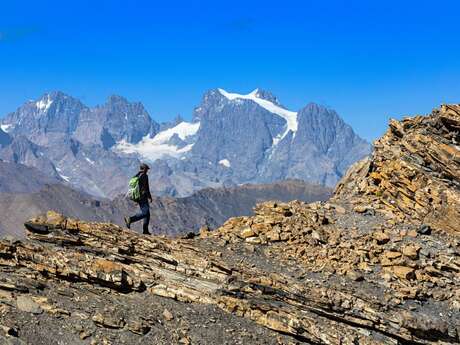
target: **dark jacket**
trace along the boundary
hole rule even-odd
[[[140,198],[139,203],[144,203],[149,201],[147,200],[152,198],[151,195],[149,185],[148,175],[147,174],[143,172],[139,172],[139,173],[135,175],[139,177],[139,184]]]

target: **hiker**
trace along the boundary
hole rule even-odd
[[[152,198],[149,187],[148,173],[149,167],[147,164],[143,163],[140,166],[139,172],[130,180],[130,190],[128,194],[131,199],[139,204],[140,212],[131,217],[124,217],[125,222],[128,229],[130,229],[131,224],[140,220],[143,219],[143,234],[151,235],[148,228],[150,219],[150,215],[149,202],[152,202]]]

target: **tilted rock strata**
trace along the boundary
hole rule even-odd
[[[445,263],[442,254],[432,260],[429,272],[413,263],[413,269],[422,281],[418,287],[410,275],[402,277],[394,267],[412,267],[400,261],[387,272],[392,276],[388,281],[381,279],[379,272],[383,267],[384,249],[367,271],[359,269],[361,261],[356,255],[362,248],[345,247],[349,259],[342,248],[333,245],[342,258],[337,261],[324,255],[330,240],[334,243],[335,223],[339,221],[337,210],[330,205],[324,206],[292,203],[280,205],[265,205],[254,218],[265,219],[266,223],[254,222],[249,227],[258,232],[257,237],[262,240],[270,224],[279,226],[281,239],[266,247],[268,266],[235,260],[231,253],[242,248],[239,243],[257,243],[254,236],[243,238],[249,218],[241,218],[245,225],[240,227],[233,219],[233,229],[240,228],[241,232],[225,232],[225,226],[208,239],[192,240],[143,237],[110,224],[88,223],[66,218],[51,212],[25,225],[30,230],[29,241],[11,243],[7,241],[0,242],[1,266],[25,267],[54,279],[87,282],[125,293],[138,293],[143,291],[181,301],[214,304],[227,311],[252,320],[271,329],[292,335],[302,340],[328,344],[334,344],[358,342],[362,344],[389,343],[402,340],[430,343],[431,332],[436,331],[441,339],[457,342],[459,338],[458,320],[459,296],[454,293],[459,284],[457,270],[460,264],[458,259]],[[436,314],[425,313],[422,307],[410,308],[403,301],[417,301],[420,295],[429,300],[434,310],[452,310],[441,317]],[[435,280],[425,279],[434,286],[449,287],[450,294],[437,293],[435,288],[431,296],[423,284],[423,277],[431,274]],[[285,267],[300,269],[302,274],[294,276],[275,269],[267,270],[280,260],[286,260]],[[366,275],[365,282],[341,269],[348,265],[357,272]],[[317,275],[313,275],[309,260],[324,262]],[[389,241],[384,244],[394,251],[400,249],[397,241]],[[298,232],[298,224],[310,228],[311,234]],[[378,252],[376,242],[373,238],[368,250]],[[420,289],[421,295],[406,293],[412,289]],[[342,235],[344,241],[349,240],[349,234],[344,230]],[[299,254],[305,250],[312,256]],[[292,248],[304,248],[299,253]],[[290,259],[295,260],[295,264],[289,263]]]
[[[460,231],[460,105],[443,105],[439,110],[435,110],[430,116],[420,116],[405,119],[401,121],[392,120],[386,134],[374,143],[375,150],[371,159],[364,160],[355,164],[339,184],[336,189],[336,198],[349,198],[352,194],[361,202],[372,202],[381,204],[384,208],[402,220],[426,224],[440,230],[457,233]]]

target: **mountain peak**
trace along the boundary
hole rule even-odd
[[[77,100],[77,99],[61,91],[57,90],[54,90],[46,92],[36,101],[43,101],[47,100],[56,101],[66,99],[70,99]]]
[[[35,103],[36,108],[40,111],[45,112],[46,112],[54,101],[54,97],[50,94],[46,93],[37,101]]]
[[[312,111],[325,112],[333,111],[330,108],[324,105],[313,102],[309,102],[304,108],[304,109]]]
[[[61,91],[55,90],[57,91],[53,91],[45,92],[40,98],[35,101],[30,101],[29,103],[36,107],[39,112],[47,112],[53,103],[68,103],[77,105],[77,107],[83,107],[83,104],[77,99],[69,95],[68,95]]]
[[[239,99],[254,99],[254,98],[268,101],[278,106],[280,106],[280,104],[277,98],[271,92],[258,88],[255,89],[251,92],[245,95],[243,94],[234,93],[228,92],[221,88],[217,88],[218,92],[223,96],[230,100]]]
[[[110,104],[116,104],[121,103],[125,104],[129,103],[127,99],[125,97],[118,95],[113,94],[115,95],[110,95],[107,100],[107,103]]]
[[[258,88],[253,91],[253,92],[257,98],[263,99],[271,102],[279,106],[281,106],[280,102],[279,101],[275,95],[274,95],[269,91],[264,90],[259,88]]]

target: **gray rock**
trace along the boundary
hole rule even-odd
[[[28,343],[18,338],[14,337],[8,337],[0,335],[0,343],[3,345],[27,345]]]
[[[34,314],[41,314],[43,311],[39,304],[34,301],[30,296],[23,295],[19,295],[16,301],[18,309],[22,311]]]

